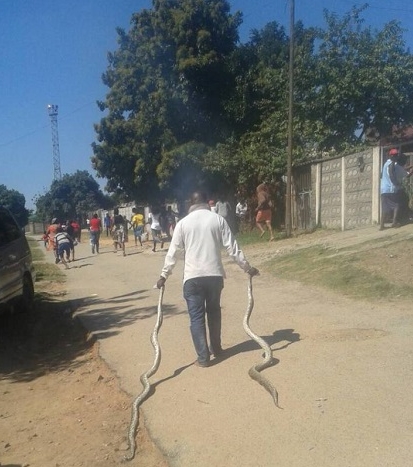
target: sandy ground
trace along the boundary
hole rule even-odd
[[[226,260],[227,277],[222,297],[224,358],[206,370],[196,367],[181,284],[181,264],[167,283],[163,305],[164,320],[159,336],[163,356],[159,370],[151,379],[153,391],[142,407],[137,456],[129,465],[162,465],[159,455],[145,436],[144,424],[169,466],[284,467],[356,467],[399,466],[412,465],[413,403],[409,395],[413,380],[412,363],[413,306],[405,301],[372,303],[352,300],[318,288],[281,280],[264,274],[254,279],[255,305],[250,326],[272,346],[276,364],[263,373],[278,389],[281,410],[275,407],[268,393],[248,376],[248,369],[262,358],[262,350],[245,334],[242,323],[247,303],[247,277],[237,266]],[[79,414],[72,415],[72,425],[68,424],[66,416],[53,417],[67,388],[82,382],[71,380],[66,367],[42,397],[48,402],[46,409],[39,407],[35,431],[24,417],[17,432],[3,430],[19,411],[19,400],[26,401],[29,387],[23,380],[23,392],[17,395],[9,388],[2,397],[15,401],[0,407],[0,461],[9,465],[46,466],[115,465],[124,450],[132,400],[141,392],[139,377],[153,364],[153,351],[149,339],[155,323],[158,291],[153,289],[166,251],[152,253],[149,246],[142,251],[129,243],[126,257],[113,253],[110,246],[103,246],[99,255],[92,255],[87,244],[82,242],[77,249],[78,259],[67,272],[67,291],[76,315],[98,343],[98,351],[107,367],[90,351],[80,358],[93,365],[87,386],[80,386],[64,405],[73,411],[81,399],[89,401],[97,415],[110,408],[109,415],[116,413],[117,422],[108,421],[110,444],[102,449],[102,433],[92,424],[76,433],[74,419],[83,420]],[[259,267],[263,261],[284,251],[315,243],[348,247],[400,234],[411,241],[413,225],[380,233],[374,228],[342,233],[322,232],[270,244],[265,243],[245,250],[251,263]],[[27,447],[47,424],[54,429],[55,437],[42,439],[41,452],[27,453]],[[64,440],[68,427],[79,436],[71,445],[79,455],[75,462],[66,458],[70,450]],[[24,454],[18,455],[23,442]]]

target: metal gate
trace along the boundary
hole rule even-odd
[[[314,225],[311,207],[312,205],[312,195],[311,172],[311,168],[310,164],[305,166],[294,168],[293,177],[293,195],[292,199],[294,200],[292,208],[293,214],[293,227],[298,230],[313,230]]]

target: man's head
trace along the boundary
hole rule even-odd
[[[399,154],[399,150],[396,148],[391,148],[388,153],[389,157],[394,157],[398,155]]]
[[[191,199],[191,203],[192,205],[196,204],[200,204],[207,203],[207,196],[205,192],[200,191],[196,191],[192,194]]]

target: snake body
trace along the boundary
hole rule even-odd
[[[260,372],[268,367],[272,366],[273,362],[272,350],[266,341],[252,331],[249,325],[249,321],[254,305],[254,300],[252,290],[252,276],[249,277],[248,292],[248,305],[243,321],[243,326],[246,333],[256,342],[257,342],[264,351],[264,357],[263,362],[255,364],[250,368],[248,373],[251,378],[256,381],[267,390],[272,397],[275,404],[280,409],[278,402],[278,393],[276,389],[268,379],[263,376]]]
[[[155,352],[154,362],[151,368],[140,376],[140,381],[143,387],[142,391],[135,399],[132,406],[132,413],[130,425],[128,432],[129,448],[129,453],[124,456],[123,461],[129,461],[134,458],[136,450],[136,442],[135,438],[139,420],[139,407],[149,394],[150,386],[149,378],[156,373],[159,367],[161,359],[161,350],[158,341],[158,332],[162,325],[163,318],[162,307],[162,303],[164,291],[164,286],[160,289],[157,312],[157,320],[151,335],[151,342]]]
[[[139,407],[149,394],[150,386],[149,378],[156,373],[159,367],[161,359],[161,351],[158,339],[158,334],[163,322],[162,304],[164,291],[164,286],[160,290],[157,311],[157,319],[151,337],[151,342],[155,352],[154,362],[151,368],[140,376],[140,381],[143,387],[142,391],[135,399],[132,405],[132,412],[130,426],[128,431],[129,453],[123,457],[123,461],[130,461],[135,457],[136,449],[136,432],[138,427],[139,417]],[[276,406],[280,408],[278,404],[278,393],[276,389],[269,380],[262,375],[261,371],[269,367],[273,364],[272,350],[266,341],[252,331],[249,325],[249,321],[254,305],[254,300],[252,292],[252,278],[250,275],[248,287],[248,306],[243,321],[243,326],[246,333],[255,341],[259,344],[264,351],[264,359],[262,363],[257,363],[250,368],[248,373],[250,377],[264,387],[271,396]]]

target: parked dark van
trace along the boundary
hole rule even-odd
[[[8,209],[4,207],[0,206],[0,312],[7,308],[9,310],[30,312],[33,308],[35,273],[30,249],[24,232]]]

